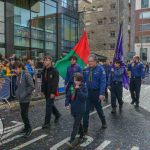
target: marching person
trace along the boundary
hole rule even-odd
[[[107,85],[110,72],[111,69],[110,64],[108,60],[107,60],[103,62],[103,66],[106,73],[106,82],[105,95],[105,100],[108,101],[108,85]]]
[[[83,78],[82,74],[78,73],[75,73],[73,79],[74,77],[74,81],[73,83],[70,87],[67,92],[66,97],[65,105],[67,110],[70,110],[71,107],[71,113],[74,118],[73,132],[72,130],[70,141],[67,143],[69,147],[73,147],[80,141],[74,140],[78,132],[80,135],[79,139],[82,140],[83,136],[83,127],[81,123],[83,116],[85,112],[86,106],[86,101],[88,93],[87,92],[87,88],[83,82]]]
[[[71,65],[67,68],[67,72],[65,80],[65,84],[66,90],[67,91],[72,83],[73,83],[73,77],[74,73],[78,73],[76,72],[82,73],[82,69],[81,68],[77,63],[77,57],[75,56],[71,56],[69,59],[71,63]]]
[[[16,73],[18,78],[17,79],[17,84],[16,97],[19,99],[21,111],[21,116],[24,124],[24,128],[22,132],[20,133],[24,133],[24,137],[28,137],[30,136],[32,131],[28,116],[29,106],[31,98],[32,92],[34,89],[34,85],[31,75],[26,71],[25,70],[25,66],[22,64],[18,62],[17,61],[14,65],[14,69]]]
[[[130,91],[132,100],[131,104],[134,105],[132,104],[137,104],[134,106],[139,107],[139,99],[140,95],[141,83],[142,83],[144,78],[145,78],[145,70],[144,65],[141,61],[140,63],[140,57],[136,55],[135,57],[134,55],[132,62],[131,60],[131,64],[128,65],[128,70],[131,71],[130,87]]]
[[[44,93],[46,100],[46,107],[45,122],[43,126],[43,129],[49,128],[50,126],[51,117],[51,113],[53,113],[55,116],[55,123],[57,123],[58,122],[61,115],[60,114],[55,105],[54,106],[55,95],[57,92],[58,85],[59,81],[59,74],[57,70],[53,67],[52,62],[52,58],[50,56],[46,56],[44,59],[44,65],[45,67],[42,74],[42,88],[41,86],[42,93]]]
[[[116,100],[117,98],[119,105],[119,109],[121,113],[122,110],[123,102],[122,98],[123,94],[123,81],[124,69],[122,66],[121,68],[121,64],[122,62],[118,60],[116,60],[114,64],[114,69],[112,66],[108,81],[108,86],[111,92],[111,103],[112,109],[111,113],[116,113]]]
[[[94,106],[96,109],[100,119],[101,119],[102,124],[102,128],[107,128],[105,117],[102,107],[101,103],[105,98],[104,94],[105,96],[106,78],[106,74],[104,69],[101,65],[97,64],[97,60],[96,55],[93,54],[89,56],[88,61],[89,66],[84,72],[84,82],[86,83],[88,90],[88,97],[86,103],[86,110],[85,114],[83,118],[83,123],[84,131],[85,135],[88,131],[89,121],[89,115],[91,108],[91,106]]]

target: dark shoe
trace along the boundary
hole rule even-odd
[[[107,124],[106,123],[101,125],[103,126],[100,128],[105,129],[107,128]]]
[[[79,141],[75,139],[76,140],[71,140],[66,143],[69,147],[69,148],[73,148],[77,146],[79,143]]]
[[[116,113],[116,108],[112,108],[112,109],[111,113],[114,114]]]
[[[44,124],[42,127],[42,129],[49,129],[50,128],[50,124]]]
[[[88,133],[88,128],[84,128],[86,129],[83,129],[83,136],[87,135]]]
[[[120,105],[119,107],[119,111],[122,112],[123,105]]]
[[[57,123],[58,123],[61,116],[61,114],[60,114],[56,117],[55,118],[54,122]]]
[[[26,133],[26,129],[25,128],[19,132],[21,133],[19,134],[22,134]]]
[[[135,108],[139,108],[139,104],[137,104],[136,103]]]
[[[30,129],[28,130],[27,130],[24,136],[26,138],[27,138],[32,134],[32,130]]]
[[[132,101],[131,104],[132,105],[136,102],[134,101]]]

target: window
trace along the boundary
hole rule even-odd
[[[140,57],[143,61],[147,61],[147,48],[141,48],[140,51]]]
[[[148,12],[144,12],[140,13],[139,18],[142,19],[150,19],[150,11],[146,11]]]
[[[0,0],[0,43],[4,43],[5,41],[5,31],[4,33],[5,29],[4,16],[4,2]]]
[[[110,19],[110,23],[115,23],[116,22],[116,18],[115,17],[111,17]]]
[[[144,24],[140,25],[140,31],[149,31],[150,29],[150,24]]]
[[[115,31],[111,31],[110,33],[110,37],[115,37]]]
[[[115,9],[116,8],[116,4],[111,4],[110,7],[111,9]]]
[[[141,8],[148,8],[149,6],[149,0],[141,0]]]
[[[150,36],[145,36],[141,38],[140,39],[140,43],[142,38],[142,42],[145,43],[150,43]]]
[[[104,24],[103,23],[103,19],[99,19],[98,21],[98,25]]]
[[[115,44],[113,43],[111,44],[110,45],[110,49],[113,50],[115,49]]]

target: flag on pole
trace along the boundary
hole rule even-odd
[[[75,56],[78,58],[77,63],[83,68],[87,65],[88,61],[88,57],[90,54],[90,48],[88,42],[87,32],[85,30],[82,36],[77,44],[65,57],[60,60],[56,62],[55,67],[59,72],[61,82],[62,81],[66,78],[65,77],[67,72],[67,68],[70,64],[69,58],[74,55]]]
[[[129,84],[128,77],[125,65],[123,58],[123,35],[122,28],[122,24],[120,24],[120,26],[118,38],[115,52],[113,62],[114,65],[115,60],[120,60],[122,62],[121,67],[125,68],[124,69],[123,82],[123,84],[125,89],[128,89],[129,88]]]

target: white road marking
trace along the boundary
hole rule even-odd
[[[7,138],[15,133],[23,128],[23,126],[18,126],[20,127],[17,127],[13,129],[8,133],[4,135],[3,135],[1,140],[3,140]]]
[[[139,150],[139,147],[134,146],[130,149],[133,150]]]
[[[67,142],[69,141],[70,137],[67,138],[58,143],[49,149],[52,150],[56,150]]]
[[[108,146],[111,142],[112,141],[105,140],[102,144],[95,149],[96,150],[102,150]]]
[[[51,147],[50,150],[56,150],[66,143],[70,140],[70,137],[68,137],[66,138],[60,142]],[[87,140],[81,144],[80,145],[81,147],[85,147],[92,143],[93,142],[93,138],[89,136],[85,136],[86,139],[87,137]],[[77,137],[79,137],[78,135]]]
[[[106,109],[112,105],[110,104],[108,105],[103,107],[103,109]],[[94,115],[97,111],[94,111],[90,113],[90,116]]]
[[[41,139],[46,137],[48,135],[44,134],[42,135],[37,137],[27,142],[16,147],[10,150],[19,150],[37,141]]]
[[[67,142],[69,141],[70,137],[69,137],[67,138],[66,138],[52,147],[51,146],[50,150],[56,150]],[[80,146],[83,147],[85,147],[93,142],[92,139],[94,138],[90,137],[90,139],[88,135],[87,138],[88,140],[89,138],[89,143],[87,140],[86,142],[81,144]],[[103,109],[106,109],[111,106],[110,104],[108,105],[103,107]],[[93,111],[95,112],[90,113],[90,116],[94,115],[97,111]]]
[[[21,135],[17,135],[13,137],[3,141],[0,143],[0,146],[10,142],[19,138],[23,137],[23,134],[19,134]],[[42,127],[38,127],[34,129],[33,128],[32,132],[38,131],[38,130],[42,129]]]
[[[85,147],[92,143],[94,139],[93,138],[89,136],[86,136],[84,137],[88,139],[83,143],[79,145],[82,147]]]
[[[23,125],[23,123],[22,122],[12,121],[11,122],[15,124],[15,125],[5,128],[4,131],[17,127],[21,125]]]

